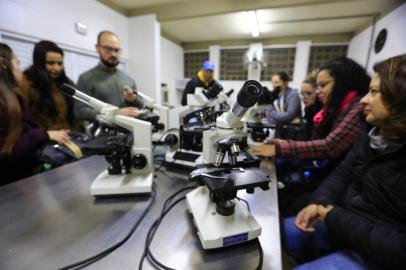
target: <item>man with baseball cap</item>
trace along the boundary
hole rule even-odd
[[[208,60],[206,60],[202,65],[202,67],[198,73],[197,72],[197,77],[192,78],[187,84],[182,96],[182,100],[181,103],[183,106],[187,105],[187,95],[190,94],[194,94],[195,92],[195,88],[197,87],[201,87],[205,89],[208,89],[218,82],[213,78],[213,74],[215,67],[213,63]]]

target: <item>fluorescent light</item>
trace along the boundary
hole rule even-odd
[[[260,33],[259,30],[258,22],[257,17],[256,11],[248,11],[247,13],[246,11],[246,16],[249,27],[250,30],[253,37],[258,37]]]

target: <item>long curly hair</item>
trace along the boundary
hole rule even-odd
[[[389,108],[390,116],[388,117],[380,128],[380,133],[388,144],[399,144],[404,143],[406,136],[406,54],[402,55],[396,56],[374,65],[373,70],[379,75],[380,81],[380,91],[384,104]]]
[[[17,81],[13,74],[13,67],[12,63],[13,53],[11,49],[7,44],[0,43],[0,106],[1,114],[4,115],[6,131],[4,142],[0,147],[0,154],[10,153],[12,150],[22,129],[21,108],[16,94],[17,86]]]
[[[326,114],[323,120],[317,128],[315,128],[315,134],[316,138],[325,138],[330,132],[334,122],[337,118],[337,113],[346,95],[350,91],[356,91],[360,98],[365,95],[368,91],[370,80],[370,76],[368,76],[365,69],[351,59],[345,57],[341,57],[332,60],[319,68],[320,71],[325,70],[333,77],[335,82],[333,88],[330,100],[326,107]]]
[[[53,115],[57,114],[57,110],[51,93],[52,87],[60,88],[64,82],[65,83],[73,85],[73,83],[67,76],[64,70],[63,70],[58,78],[54,80],[49,75],[46,69],[46,54],[49,52],[54,52],[60,54],[64,56],[63,50],[57,45],[51,41],[44,40],[35,44],[33,56],[33,65],[24,71],[24,75],[33,83],[33,87],[39,91],[39,104],[42,109],[49,114]],[[70,106],[71,100],[67,98],[64,99],[67,103],[68,107],[73,107]]]

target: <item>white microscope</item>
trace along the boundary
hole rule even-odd
[[[175,127],[170,121],[170,109],[167,107],[160,104],[150,97],[140,92],[136,92],[138,96],[142,97],[142,98],[144,102],[144,108],[149,109],[150,109],[154,112],[159,116],[159,121],[164,125],[163,129],[155,134],[161,135],[167,130]]]
[[[256,186],[264,190],[269,189],[270,178],[263,171],[258,168],[259,163],[258,159],[249,153],[246,135],[242,132],[243,126],[241,119],[247,110],[255,104],[262,94],[262,86],[255,80],[245,82],[237,97],[237,101],[231,110],[217,118],[216,127],[203,133],[203,165],[191,173],[190,179],[198,182],[202,185],[186,195],[187,205],[198,231],[198,235],[204,249],[213,249],[237,244],[255,239],[261,234],[261,227],[245,206],[241,206],[236,198],[238,190],[245,190],[249,193],[253,193]],[[249,156],[240,157],[244,153]]]
[[[203,138],[203,132],[215,126],[215,121],[218,115],[223,112],[229,110],[228,100],[234,90],[232,90],[227,93],[223,93],[223,88],[219,83],[215,83],[211,88],[205,89],[197,87],[194,94],[187,94],[188,105],[182,110],[179,110],[179,147],[173,147],[165,154],[165,164],[169,166],[176,166],[186,168],[194,168],[201,160],[203,145],[202,136]]]
[[[152,134],[152,127],[151,123],[131,117],[119,115],[118,112],[119,108],[101,101],[85,94],[65,83],[62,88],[63,92],[79,101],[84,103],[96,110],[99,114],[97,119],[114,126],[131,132],[130,136],[120,135],[112,137],[98,138],[93,141],[89,147],[93,153],[105,155],[109,164],[107,169],[99,174],[91,186],[90,190],[92,195],[96,196],[117,195],[124,195],[150,193],[152,189],[153,177]]]

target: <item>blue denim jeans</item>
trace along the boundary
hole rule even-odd
[[[356,252],[349,250],[341,250],[337,251],[313,261],[306,263],[294,268],[294,270],[344,270],[342,269],[349,270],[366,270],[369,268],[365,264],[363,260]]]
[[[367,267],[361,257],[355,252],[348,250],[339,250],[340,248],[328,230],[324,223],[317,223],[315,226],[317,232],[311,233],[306,233],[302,231],[295,226],[295,217],[293,217],[284,219],[283,229],[284,229],[283,241],[284,247],[291,257],[300,262],[311,259],[312,259],[316,256],[319,257],[320,255],[329,254],[313,261],[308,262],[295,268],[295,270],[336,270],[340,269],[361,270],[366,270]]]

